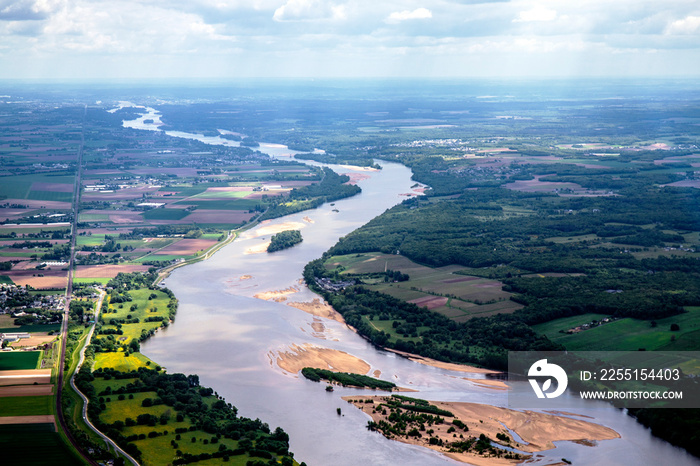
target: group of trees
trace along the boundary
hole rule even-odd
[[[309,367],[304,367],[301,372],[304,377],[310,380],[315,381],[325,380],[331,383],[335,382],[344,386],[365,387],[390,391],[397,387],[394,383],[380,380],[375,378],[359,374],[336,372],[322,369],[318,369]]]
[[[303,241],[301,233],[299,230],[286,230],[272,236],[271,241],[267,249],[267,252],[274,252],[292,247],[297,244]]]
[[[346,184],[351,179],[346,175],[339,175],[329,168],[322,168],[323,176],[320,182],[306,186],[295,188],[289,193],[288,197],[279,197],[269,199],[270,205],[266,212],[261,216],[261,219],[270,219],[317,207],[326,202],[331,202],[352,196],[361,192],[361,187],[351,184]]]

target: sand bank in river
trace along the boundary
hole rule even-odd
[[[446,423],[430,426],[435,432],[431,435],[445,442],[465,441],[468,437],[478,437],[483,433],[495,442],[497,433],[504,434],[511,439],[502,445],[514,447],[522,452],[532,453],[555,448],[553,442],[566,440],[594,446],[594,441],[620,438],[619,434],[608,427],[578,419],[528,411],[519,411],[487,405],[463,402],[431,402],[433,405],[451,412],[469,428],[468,433],[457,427],[455,432],[448,433],[453,418],[445,417]],[[393,439],[403,442],[427,447],[441,452],[457,460],[471,464],[487,466],[515,464],[523,460],[508,460],[504,458],[484,457],[474,452],[456,453],[449,453],[447,447],[429,444],[429,435],[423,431],[421,438],[411,437],[393,437]],[[372,411],[386,396],[345,396],[344,400],[351,402],[377,422],[388,418],[389,410],[385,410],[387,414]],[[517,441],[504,426],[516,433],[523,441]],[[374,403],[363,403],[367,399],[371,399]],[[465,436],[460,440],[459,435]]]
[[[299,372],[302,368],[307,367],[360,374],[367,374],[370,369],[370,365],[365,361],[347,353],[342,351],[312,345],[307,343],[301,346],[296,345],[292,345],[288,351],[281,351],[275,354],[271,351],[270,356],[271,360],[276,361],[279,367],[288,372],[295,374]]]
[[[386,350],[403,356],[411,360],[422,364],[444,369],[461,372],[488,374],[500,374],[500,372],[488,369],[480,368],[473,366],[443,362],[414,354],[387,348],[385,348]]]
[[[278,224],[270,224],[271,221],[263,221],[258,227],[245,233],[245,238],[252,237],[254,238],[270,236],[288,230],[296,230],[304,228],[305,224],[301,222],[286,222]]]
[[[311,302],[288,302],[286,304],[318,317],[322,317],[344,323],[344,320],[341,314],[337,312],[334,308],[325,302],[318,298],[314,298]]]
[[[488,388],[496,390],[508,390],[509,388],[507,384],[501,380],[487,379],[465,378],[463,380],[467,380],[475,384],[484,388]]]
[[[276,301],[277,302],[281,302],[286,300],[286,296],[299,292],[300,290],[297,286],[292,286],[283,290],[279,290],[263,292],[255,294],[254,297],[259,299]]]
[[[266,241],[258,244],[255,246],[250,247],[245,250],[244,254],[248,255],[253,254],[258,254],[266,252],[271,242],[270,241]]]

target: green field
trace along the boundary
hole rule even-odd
[[[176,192],[182,196],[193,196],[204,192],[208,188],[204,187],[200,187],[178,186],[169,186],[167,187],[163,187],[158,190],[162,191],[171,192]]]
[[[0,284],[14,284],[14,283],[10,277],[6,275],[0,275]]]
[[[54,413],[54,396],[46,395],[48,396],[22,396],[0,397],[0,416],[18,416],[41,415],[49,415]]]
[[[543,333],[552,341],[563,344],[568,350],[611,351],[636,351],[640,349],[663,351],[669,351],[700,350],[700,307],[689,307],[686,313],[671,317],[656,320],[657,326],[652,328],[650,321],[626,318],[571,335],[560,333],[559,330],[566,330],[596,318],[605,317],[598,314],[592,314],[560,319],[533,326],[536,331]],[[679,325],[680,331],[671,331],[670,326],[675,323]]]
[[[31,227],[9,226],[0,226],[0,232],[4,235],[8,235],[14,232],[19,236],[23,234],[29,234],[45,232],[61,231],[70,232],[68,225],[57,225],[53,226],[49,225],[45,225],[40,227]]]
[[[73,192],[40,191],[31,190],[26,197],[27,199],[36,200],[52,201],[71,202],[73,198]]]
[[[149,367],[148,363],[150,363],[150,367],[155,368],[156,364],[152,362],[149,358],[140,353],[133,353],[126,357],[124,352],[101,352],[95,354],[95,362],[93,370],[108,368],[116,369],[122,372],[129,372],[137,370],[141,367]]]
[[[74,281],[73,279],[74,284],[92,284],[96,283],[102,285],[106,285],[110,278],[74,278]]]
[[[47,465],[64,466],[73,466],[83,464],[80,460],[62,440],[52,424],[21,424],[19,425],[0,425],[0,448],[3,464],[29,466],[43,466]]]
[[[108,324],[111,319],[128,319],[128,316],[139,319],[140,323],[133,323],[123,324],[122,329],[124,333],[119,338],[124,338],[119,342],[128,345],[133,338],[139,338],[141,334],[142,329],[148,330],[157,328],[161,326],[161,322],[145,322],[146,317],[154,317],[158,316],[163,317],[167,320],[169,317],[169,312],[167,308],[170,299],[163,291],[144,289],[138,289],[129,292],[133,299],[132,301],[124,303],[120,309],[118,304],[109,304],[108,309],[109,313],[104,311],[101,315],[101,320],[105,323],[104,328],[116,328]],[[148,299],[151,294],[155,294],[157,297],[153,299]],[[124,359],[124,353],[112,353],[120,356]],[[134,305],[138,306],[136,310],[129,309]],[[99,339],[104,336],[98,336]]]
[[[36,369],[42,351],[12,351],[10,352],[0,352],[0,370],[19,370]],[[5,333],[8,329],[0,329],[0,333]],[[0,400],[5,399],[0,397]]]
[[[31,175],[14,175],[10,177],[3,177],[0,186],[0,196],[6,196],[7,198],[22,199],[41,199],[39,198],[30,197],[32,183],[37,182],[60,183],[73,184],[75,179],[71,176],[50,176],[39,174]],[[72,197],[72,193],[55,193],[58,194],[67,194]],[[42,199],[43,200],[51,200],[49,199]]]
[[[61,324],[44,324],[46,325],[37,324],[35,325],[25,325],[10,327],[0,328],[0,333],[19,333],[26,332],[30,333],[35,332],[45,332],[56,331],[60,330]]]
[[[191,213],[184,209],[176,209],[156,208],[144,212],[143,217],[148,220],[179,220],[185,217]]]
[[[96,246],[104,244],[105,238],[105,234],[95,234],[91,235],[78,235],[76,238],[76,246]]]

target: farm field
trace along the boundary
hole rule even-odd
[[[117,370],[123,372],[129,372],[137,370],[141,367],[147,367],[151,366],[155,368],[156,364],[152,362],[149,358],[140,353],[132,353],[127,357],[125,352],[101,352],[95,354],[95,362],[93,368],[95,370],[108,368]]]
[[[366,253],[330,257],[325,264],[327,269],[340,271],[341,275],[352,276],[382,273],[386,270],[394,270],[409,275],[410,280],[396,283],[384,282],[383,276],[376,278],[360,277],[367,287],[442,314],[460,323],[477,316],[485,316],[501,313],[509,313],[521,308],[521,305],[509,300],[511,294],[501,290],[502,282],[474,276],[458,274],[454,272],[465,271],[465,267],[453,265],[435,268],[427,267],[416,263],[402,256],[377,253]]]
[[[47,464],[59,466],[75,466],[80,461],[66,445],[55,431],[55,425],[48,424],[0,425],[0,449],[5,464],[14,464],[26,466],[43,466]]]
[[[138,323],[126,323],[120,324],[124,335],[117,335],[119,343],[128,345],[134,338],[140,338],[142,330],[149,331],[159,328],[163,321],[167,322],[169,318],[168,306],[170,299],[167,294],[159,290],[139,289],[130,291],[132,301],[121,303],[110,303],[106,310],[102,312],[100,318],[104,325],[103,330],[116,330],[118,326],[109,324],[114,320],[121,320],[125,321],[139,319]],[[156,321],[148,322],[148,318],[161,319]],[[103,335],[98,335],[99,339],[106,337]]]
[[[10,352],[0,352],[0,370],[21,370],[36,369],[41,355],[41,351],[12,351]],[[0,329],[0,333],[4,333],[7,329]],[[15,332],[22,332],[22,330],[15,330]]]
[[[0,398],[0,416],[19,416],[42,415],[49,415],[54,413],[54,398],[51,396],[5,396]]]
[[[688,307],[688,312],[675,316],[656,320],[656,327],[652,327],[651,321],[626,318],[571,335],[560,333],[560,330],[566,330],[596,318],[607,317],[599,314],[587,314],[580,316],[560,319],[533,326],[535,330],[546,335],[550,340],[563,345],[569,350],[622,351],[636,351],[641,349],[663,351],[681,351],[693,349],[697,349],[697,339],[700,334],[700,307]],[[670,331],[671,324],[677,324],[681,330],[675,331]]]

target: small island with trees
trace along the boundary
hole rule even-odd
[[[346,386],[351,386],[361,388],[369,388],[390,391],[396,389],[395,383],[380,380],[372,377],[353,373],[349,373],[335,372],[328,370],[304,367],[301,372],[304,377],[310,380],[317,382],[324,379],[330,383],[337,383]]]
[[[286,230],[272,236],[271,241],[267,249],[267,252],[273,252],[289,248],[303,241],[301,234],[299,230]]]

